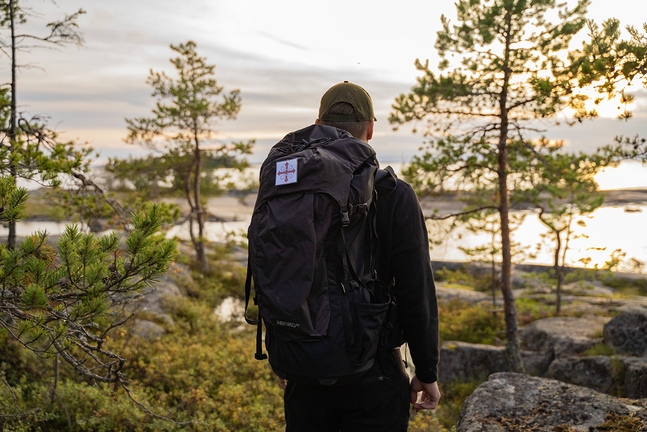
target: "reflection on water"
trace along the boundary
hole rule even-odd
[[[619,249],[626,254],[618,269],[624,271],[638,271],[645,272],[646,268],[638,269],[633,265],[632,259],[645,263],[647,259],[647,205],[630,205],[632,206],[602,207],[588,216],[577,218],[573,223],[573,235],[566,258],[567,266],[585,266],[578,260],[590,258],[587,267],[603,267],[615,251]],[[519,243],[527,252],[536,254],[535,258],[525,258],[524,263],[553,264],[554,242],[543,238],[543,234],[548,233],[548,229],[542,224],[534,213],[526,211],[526,217],[518,229],[513,232],[513,241]],[[485,233],[475,234],[460,228],[442,241],[441,245],[432,247],[431,254],[433,260],[461,261],[468,258],[458,247],[472,248],[489,244],[490,236]],[[437,224],[429,222],[431,235],[438,232]],[[585,226],[578,225],[577,221],[581,221]],[[539,251],[536,247],[541,244]]]
[[[647,205],[633,205],[629,206],[607,207],[599,208],[588,217],[579,218],[585,223],[586,227],[582,227],[574,223],[575,237],[570,243],[567,258],[567,265],[582,266],[579,259],[589,257],[591,261],[587,267],[603,266],[615,250],[620,249],[626,254],[625,261],[617,270],[633,271],[630,262],[632,258],[643,262],[647,262]],[[532,212],[528,212],[521,226],[513,232],[513,241],[518,242],[530,252],[538,254],[535,258],[528,258],[523,262],[541,264],[552,264],[554,245],[541,237],[549,231]],[[471,248],[488,244],[490,237],[484,233],[474,234],[465,230],[458,230],[443,240],[441,244],[432,248],[431,253],[432,260],[451,261],[462,261],[468,259],[459,247]],[[207,240],[219,242],[229,239],[243,240],[249,223],[249,219],[233,222],[210,222],[206,224]],[[54,235],[61,235],[66,224],[58,222],[27,221],[17,223],[17,232],[19,236],[24,236],[39,230],[45,230]],[[171,228],[167,233],[168,237],[177,236],[182,239],[189,240],[188,223]],[[7,231],[6,227],[0,227],[0,236],[6,236]],[[430,222],[430,233],[436,235],[435,226]],[[542,247],[538,252],[536,246],[541,243]]]
[[[213,242],[223,242],[229,240],[244,241],[245,237],[251,218],[249,218],[244,220],[232,222],[206,222],[205,226],[206,236],[207,240]],[[189,223],[175,226],[168,231],[167,236],[171,237],[176,236],[181,239],[190,240]]]

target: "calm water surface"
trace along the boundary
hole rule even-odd
[[[580,218],[587,227],[574,224],[576,237],[570,242],[567,260],[568,265],[582,266],[578,259],[590,257],[591,261],[588,267],[595,265],[603,266],[610,258],[613,252],[619,249],[626,254],[619,270],[628,271],[638,271],[632,265],[632,259],[645,263],[647,259],[647,205],[624,205],[599,208],[588,217]],[[538,219],[535,214],[529,212],[518,229],[513,232],[513,241],[518,242],[527,252],[536,254],[536,257],[523,259],[525,263],[552,264],[554,244],[541,236],[549,231]],[[448,235],[443,234],[434,223],[430,222],[429,227],[432,237],[443,240],[440,245],[434,245],[431,250],[432,260],[461,261],[468,259],[459,247],[472,248],[488,244],[490,237],[483,233],[476,234],[460,229]],[[249,218],[234,222],[207,222],[207,236],[209,241],[223,241],[229,237],[242,240],[249,224]],[[65,227],[65,223],[28,221],[17,224],[18,236],[24,236],[39,230],[45,230],[52,235],[60,235]],[[184,240],[189,240],[188,224],[172,227],[167,233],[168,237],[177,236]],[[6,235],[7,229],[0,226],[0,235]],[[646,273],[644,267],[639,271]]]

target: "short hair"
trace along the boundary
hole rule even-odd
[[[335,127],[346,131],[357,138],[366,138],[368,131],[370,121],[348,121],[344,122],[340,121],[328,121],[320,120],[320,124]],[[355,115],[354,107],[351,104],[343,102],[338,102],[331,106],[328,114]]]

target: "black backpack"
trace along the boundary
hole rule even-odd
[[[260,171],[260,187],[248,233],[249,251],[246,291],[246,309],[250,298],[253,278],[255,301],[259,309],[259,320],[252,320],[245,316],[248,323],[258,325],[256,359],[263,360],[261,318],[267,328],[265,341],[271,367],[277,375],[285,379],[329,385],[345,383],[360,376],[372,367],[391,302],[390,290],[378,281],[375,268],[377,245],[375,218],[377,160],[374,151],[368,144],[344,131],[330,126],[313,125],[287,135],[272,148]]]

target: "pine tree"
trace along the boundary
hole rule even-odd
[[[206,58],[199,56],[194,42],[190,41],[184,44],[171,45],[171,49],[179,55],[171,60],[178,78],[171,78],[163,72],[151,72],[147,81],[154,89],[153,95],[157,100],[152,117],[146,118],[127,119],[129,135],[125,141],[143,145],[151,149],[159,150],[163,148],[169,174],[173,174],[176,182],[182,185],[185,197],[190,208],[189,219],[189,231],[195,249],[198,262],[203,272],[208,271],[205,248],[205,226],[206,210],[201,191],[201,185],[203,181],[203,162],[206,157],[236,156],[250,153],[253,142],[224,144],[214,140],[216,122],[220,119],[235,119],[241,107],[240,90],[233,90],[228,95],[223,93],[223,87],[218,86],[214,77],[215,65],[208,64]]]
[[[476,214],[489,209],[498,210],[501,227],[502,270],[501,283],[504,305],[508,359],[512,370],[522,371],[515,303],[511,285],[510,191],[524,178],[511,173],[523,173],[523,168],[514,164],[528,160],[517,156],[536,150],[528,136],[537,132],[536,119],[552,118],[561,110],[579,100],[577,77],[570,62],[566,60],[570,41],[585,25],[585,14],[588,0],[579,0],[572,9],[553,0],[460,0],[456,2],[457,24],[453,26],[444,15],[435,46],[442,60],[439,65],[441,73],[437,76],[427,64],[416,60],[416,66],[422,74],[411,91],[396,98],[390,121],[396,125],[427,119],[428,152],[414,162],[414,171],[436,190],[447,186],[448,177],[452,178],[451,187],[464,186],[467,191],[483,199],[465,210]]]
[[[544,146],[549,145],[551,150],[542,153],[541,157],[536,160],[535,175],[530,180],[532,187],[516,191],[517,198],[532,203],[538,211],[538,218],[549,230],[548,236],[554,240],[553,257],[553,272],[556,282],[556,314],[561,313],[561,292],[566,256],[570,242],[575,234],[573,225],[576,218],[593,212],[603,204],[604,198],[593,176],[603,167],[612,163],[612,159],[606,158],[602,152],[591,155],[583,153],[560,153],[563,143],[549,143],[543,141]],[[585,228],[585,222],[580,219],[577,224]]]
[[[77,19],[85,12],[81,9],[61,20],[48,23],[43,34],[20,33],[20,28],[37,12],[22,5],[26,2],[19,0],[0,0],[0,46],[9,61],[10,81],[2,84],[0,92],[0,175],[8,175],[14,179],[19,178],[33,180],[53,187],[60,183],[60,175],[76,173],[81,175],[88,170],[88,157],[92,152],[91,148],[80,149],[72,142],[61,142],[55,132],[48,128],[42,115],[29,115],[19,110],[18,99],[18,73],[21,67],[18,58],[20,51],[53,45],[80,44],[84,41],[78,30]],[[12,249],[16,246],[15,222],[9,222],[8,246]]]
[[[5,331],[27,349],[43,357],[60,357],[81,376],[97,382],[110,382],[123,386],[127,385],[123,369],[127,359],[105,347],[110,332],[125,323],[131,315],[124,306],[153,286],[158,276],[166,271],[175,253],[175,242],[164,239],[159,233],[161,218],[157,206],[150,206],[147,211],[133,216],[131,222],[133,227],[122,248],[119,236],[115,233],[98,238],[82,232],[74,225],[68,226],[56,244],[49,243],[47,233],[42,231],[28,237],[12,251],[0,244],[0,331]],[[9,176],[0,177],[0,222],[4,223],[18,220],[28,196],[25,188],[18,188]]]

